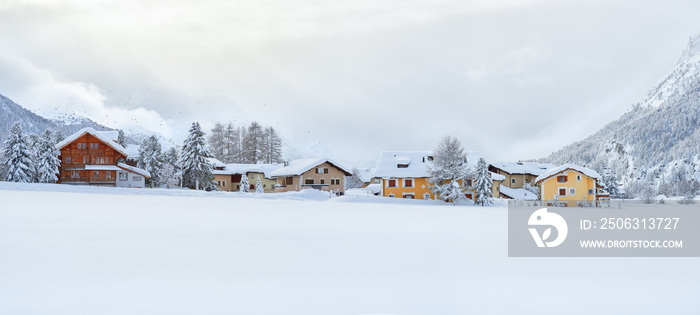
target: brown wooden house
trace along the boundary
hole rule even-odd
[[[150,174],[146,171],[125,164],[124,161],[128,158],[124,148],[116,142],[117,132],[101,132],[89,127],[80,130],[57,144],[60,153],[59,157],[61,161],[59,179],[58,183],[82,185],[96,185],[126,187],[145,187],[145,178],[150,178]]]

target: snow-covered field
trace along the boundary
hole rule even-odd
[[[391,203],[356,192],[352,196],[333,198],[314,192],[260,195],[233,193],[211,193],[162,189],[148,190],[0,183],[0,314],[575,314],[698,314],[700,310],[700,258],[507,258],[506,207],[454,207],[428,201]]]

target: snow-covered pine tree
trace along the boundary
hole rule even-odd
[[[27,144],[30,150],[30,157],[33,163],[33,168],[31,174],[31,183],[38,183],[40,175],[39,168],[39,158],[41,141],[39,136],[35,133],[31,133],[26,135],[27,140]]]
[[[440,199],[449,202],[455,202],[459,199],[464,198],[464,189],[458,182],[466,177],[468,173],[466,155],[462,146],[458,139],[446,135],[433,152],[434,158],[433,166],[429,168],[429,182],[431,191]]]
[[[31,182],[34,165],[31,159],[31,151],[27,144],[27,140],[18,121],[12,127],[8,136],[5,142],[5,147],[3,153],[5,158],[4,163],[7,168],[6,180],[12,182]]]
[[[358,188],[363,187],[361,186],[365,183],[361,180],[360,175],[360,171],[355,166],[352,170],[352,175],[345,178],[345,184],[347,189]]]
[[[181,172],[172,164],[168,162],[164,162],[163,166],[159,171],[159,178],[160,180],[159,185],[164,185],[169,190],[171,186],[175,187],[179,185],[181,178]]]
[[[619,197],[620,193],[619,192],[619,186],[617,181],[617,177],[614,174],[610,173],[608,174],[604,174],[602,180],[602,184],[605,190],[607,190],[610,195],[611,198],[614,198]]]
[[[475,180],[474,187],[475,185],[475,203],[483,206],[492,204],[492,196],[493,198],[492,189],[492,179],[488,170],[488,165],[483,157],[478,162],[476,171]]]
[[[209,190],[216,189],[216,184],[214,181],[213,168],[208,159],[210,156],[205,144],[205,135],[198,122],[194,122],[189,131],[188,138],[184,141],[180,157],[180,166],[182,169],[184,186],[196,190],[198,182],[199,189]]]
[[[264,188],[260,177],[258,174],[257,181],[255,187],[256,188],[255,193],[259,193],[260,194],[264,193]]]
[[[123,147],[126,148],[127,146],[126,142],[126,138],[125,134],[123,130],[119,129],[118,132],[118,136],[117,143]]]
[[[275,163],[279,163],[282,161],[281,156],[281,140],[273,127],[267,127],[264,131],[262,139],[262,148],[263,162],[270,164]]]
[[[42,135],[38,151],[38,161],[39,183],[55,183],[58,179],[60,163],[60,159],[58,158],[59,152],[56,147],[54,141],[55,139],[50,130],[47,129]]]
[[[228,163],[227,157],[225,155],[226,147],[226,143],[225,131],[224,127],[221,123],[217,122],[211,130],[211,132],[208,137],[208,145],[211,155],[215,158],[226,163]]]
[[[248,193],[249,191],[249,182],[248,178],[246,174],[243,174],[241,177],[240,188],[240,192],[243,192]]]
[[[151,173],[151,178],[146,180],[146,184],[150,187],[156,187],[160,180],[159,178],[160,174],[159,171],[163,164],[162,147],[157,137],[153,135],[142,142],[139,148],[139,157],[137,160],[137,167],[145,170]]]
[[[263,161],[262,151],[263,133],[263,129],[261,125],[257,122],[252,122],[248,129],[244,138],[243,145],[243,149],[244,163],[248,163],[255,164]]]
[[[229,123],[226,127],[224,133],[224,160],[223,158],[224,163],[235,163],[237,160],[239,154],[240,142],[239,136],[240,134],[236,128],[234,128],[233,124]]]
[[[61,130],[59,129],[54,132],[54,144],[56,144],[64,140],[65,138]]]
[[[177,148],[173,147],[172,147],[166,151],[163,155],[163,163],[166,164],[170,164],[174,167],[176,172],[180,172],[181,169],[179,163],[179,153]]]

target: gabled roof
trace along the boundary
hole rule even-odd
[[[378,159],[374,174],[374,177],[380,177],[384,178],[389,177],[399,177],[403,178],[407,177],[416,178],[429,177],[429,167],[433,165],[431,151],[382,151]],[[399,168],[398,164],[407,165],[406,167]]]
[[[548,169],[556,166],[550,163],[528,162],[497,162],[495,163],[491,163],[491,167],[497,168],[506,172],[510,174],[530,174],[534,176],[538,176],[544,173]]]
[[[69,136],[62,141],[56,144],[56,146],[59,150],[66,146],[75,141],[79,138],[86,134],[90,134],[120,153],[127,156],[126,149],[117,143],[111,139],[113,132],[109,131],[106,132],[98,131],[90,127],[86,127]]]
[[[600,181],[602,177],[595,171],[591,169],[581,166],[574,164],[565,164],[560,166],[549,169],[544,173],[540,175],[536,178],[535,183],[539,182],[546,179],[559,174],[567,170],[573,170],[578,172],[582,174]]]
[[[500,186],[500,190],[501,195],[503,195],[512,199],[519,200],[537,200],[537,195],[525,189],[521,188],[510,188],[506,186]]]
[[[273,171],[269,175],[273,177],[287,176],[291,176],[300,175],[309,170],[317,166],[326,162],[336,167],[345,173],[346,177],[351,175],[351,169],[333,160],[326,158],[318,158],[314,159],[303,159],[290,161],[288,165]]]
[[[375,169],[373,168],[357,168],[358,172],[360,180],[361,180],[365,183],[367,183],[371,181],[375,176],[374,177]]]
[[[131,166],[124,163],[118,163],[117,166],[125,170],[147,177],[147,178],[151,178],[151,176],[150,172],[147,171],[139,168],[137,167]]]

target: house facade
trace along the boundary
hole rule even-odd
[[[601,176],[595,171],[585,167],[573,164],[567,164],[550,169],[536,178],[536,184],[541,186],[541,201],[544,206],[560,206],[564,207],[587,206],[593,206],[606,195],[599,191]]]
[[[513,189],[523,188],[527,182],[532,186],[535,186],[536,178],[546,172],[546,170],[555,167],[555,165],[549,163],[529,162],[497,162],[489,165],[489,171],[506,177],[500,185]]]
[[[145,187],[145,179],[151,177],[149,172],[123,163],[127,157],[125,149],[117,143],[118,132],[112,131],[102,132],[88,127],[80,130],[57,144],[57,148],[60,152],[58,157],[61,161],[58,183],[64,184],[110,186],[115,187],[129,187],[140,188]]]
[[[257,178],[259,177],[265,193],[274,192],[277,180],[270,175],[271,172],[282,167],[282,164],[241,164],[239,163],[225,164],[215,158],[210,158],[209,160],[213,167],[214,180],[217,184],[217,188],[222,191],[240,191],[241,181],[243,176],[248,177],[249,187],[249,192],[256,192]]]
[[[417,199],[435,199],[435,195],[430,188],[431,184],[427,181],[430,177],[429,168],[433,166],[433,156],[431,151],[386,151],[381,153],[373,176],[381,180],[381,191],[380,195],[387,197]],[[459,180],[460,185],[466,188],[465,197],[473,201],[475,194],[475,189],[473,186],[476,178]],[[490,173],[492,181],[492,193],[495,198],[499,198],[500,194],[499,190],[501,182],[506,178],[501,175]],[[478,152],[467,152],[467,167],[474,171],[481,157]]]
[[[323,191],[332,191],[339,195],[344,195],[345,191],[345,176],[351,176],[351,170],[347,167],[335,161],[325,158],[319,158],[315,159],[304,159],[291,161],[285,166],[271,172],[270,175],[276,179],[275,191],[279,192],[294,191],[299,191],[305,189],[315,189]]]

